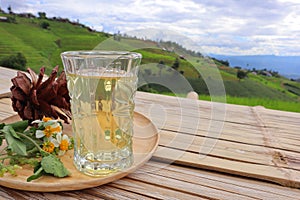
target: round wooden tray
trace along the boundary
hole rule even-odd
[[[71,172],[71,176],[63,178],[59,178],[48,176],[44,176],[31,182],[26,182],[26,179],[33,174],[33,168],[26,166],[17,171],[18,176],[14,176],[7,174],[0,178],[0,185],[11,188],[30,191],[47,192],[77,190],[89,188],[108,183],[121,178],[134,171],[140,167],[150,159],[156,148],[158,146],[159,136],[156,128],[150,120],[141,114],[137,113],[134,113],[134,129],[133,144],[134,162],[132,166],[125,171],[121,171],[105,177],[91,177],[83,174],[77,170],[73,164],[73,150],[66,153],[61,159],[67,169]],[[8,123],[19,120],[19,116],[15,115],[2,121]],[[71,135],[71,125],[64,124],[64,133]]]

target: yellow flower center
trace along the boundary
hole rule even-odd
[[[52,120],[52,118],[48,117],[43,117],[42,121],[46,122],[50,120]]]
[[[44,132],[45,136],[49,138],[52,134],[56,132],[60,132],[61,131],[61,127],[59,126],[53,128],[50,126],[46,126],[44,130]]]
[[[46,126],[44,130],[44,132],[45,136],[49,138],[52,134],[51,130],[51,126]]]
[[[47,152],[52,153],[54,151],[54,147],[55,147],[53,143],[49,141],[48,141],[43,144],[43,148],[42,149]]]
[[[66,151],[67,149],[68,151],[69,144],[67,140],[62,140],[60,144],[60,150]]]

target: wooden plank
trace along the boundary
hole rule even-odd
[[[212,147],[213,142],[214,141],[210,142],[206,140],[214,140],[210,138],[206,138],[167,131],[160,131],[160,139],[159,143],[161,146],[165,146],[178,149],[178,150],[192,152],[199,155],[205,152],[201,152],[201,148],[211,148],[211,151],[202,156],[209,156],[218,157],[230,160],[235,161],[239,164],[239,162],[253,163],[262,165],[273,166],[280,166],[289,169],[300,170],[300,165],[296,163],[298,159],[299,154],[294,152],[288,151],[279,150],[274,148],[269,148],[262,146],[256,146],[235,142],[220,140]],[[280,160],[279,156],[281,155],[284,160]]]
[[[159,161],[170,162],[181,164],[185,166],[189,166],[221,172],[242,176],[256,178],[261,180],[265,180],[280,184],[284,186],[300,188],[300,171],[283,168],[279,166],[275,167],[262,165],[252,163],[238,162],[232,160],[228,160],[223,158],[206,156],[207,157],[201,157],[196,153],[175,149],[168,147],[163,147],[159,146],[153,158]],[[173,159],[176,158],[176,160]]]
[[[185,167],[173,165],[164,165],[161,163],[150,161],[142,168],[138,172],[143,171],[141,172],[155,174],[162,176],[168,177],[179,180],[186,181],[193,183],[200,184],[209,187],[217,188],[219,190],[224,190],[229,192],[243,195],[261,199],[279,199],[277,200],[286,199],[296,199],[300,194],[300,190],[291,188],[282,187],[282,186],[260,181],[242,178],[243,177],[232,176],[225,174],[217,173],[213,173],[210,171],[195,169],[190,168],[188,171]]]
[[[16,114],[15,110],[14,112],[13,110],[11,100],[10,98],[0,98],[0,121],[11,116]]]
[[[173,178],[174,173],[173,172],[171,176],[165,176],[168,175],[164,173],[158,174],[153,174],[149,173],[145,174],[141,173],[135,173],[128,176],[128,177],[137,181],[141,181],[146,182],[152,185],[156,185],[160,187],[161,188],[165,188],[172,189],[172,191],[178,191],[192,194],[196,196],[197,197],[217,199],[231,200],[235,199],[239,200],[240,199],[248,200],[253,199],[245,195],[229,192],[219,188],[214,188],[214,186],[208,185],[205,186],[200,183],[193,177],[192,176],[188,177],[191,180],[184,179],[178,180],[178,176],[177,178]],[[192,180],[196,180],[197,181],[190,181]]]
[[[196,114],[200,113],[200,117],[206,117],[210,120],[214,107],[216,112],[223,111],[222,106],[213,106],[214,104],[218,105],[219,104],[207,101],[196,101],[198,103],[194,103],[195,101],[188,99],[183,98],[179,98],[163,95],[152,94],[143,92],[138,92],[136,96],[138,100],[137,104],[142,107],[138,108],[145,111],[146,114],[149,110],[158,105],[162,108],[160,112],[176,110],[179,114],[180,110],[188,110],[191,112],[185,112],[192,116],[196,117],[195,113]],[[226,120],[239,123],[245,121],[249,121],[252,125],[251,121],[253,120],[253,110],[257,111],[282,122],[287,122],[288,124],[292,121],[299,125],[300,113],[273,110],[267,109],[260,106],[253,107],[237,105],[229,104],[225,104]],[[155,114],[154,112],[150,114]],[[257,125],[256,123],[253,124]]]
[[[297,130],[291,129],[287,127],[277,128],[272,128],[265,126],[262,124],[256,126],[247,124],[236,123],[228,122],[224,122],[222,128],[214,130],[214,127],[220,125],[218,124],[211,123],[202,119],[199,125],[192,124],[198,122],[192,117],[182,117],[178,115],[168,114],[164,117],[153,114],[147,116],[151,118],[154,123],[158,121],[158,128],[164,130],[168,130],[182,132],[194,135],[199,135],[204,137],[215,138],[219,140],[223,140],[234,141],[247,144],[263,146],[298,152],[300,153],[299,143],[297,138],[299,138],[300,136],[298,132],[300,125]],[[213,128],[213,131],[208,132],[209,128]],[[258,121],[254,116],[252,120]],[[216,130],[220,133],[214,131]]]
[[[243,121],[246,123],[253,124],[253,119],[251,107],[247,106],[235,105],[219,103],[206,101],[194,101],[189,99],[177,97],[173,97],[164,95],[153,94],[141,92],[139,92],[136,96],[138,100],[142,104],[140,106],[145,108],[146,114],[150,106],[152,110],[155,105],[159,105],[164,110],[160,110],[162,111],[167,110],[168,111],[172,110],[182,114],[186,113],[192,116],[196,116],[200,112],[200,117],[204,117],[210,119],[212,118],[211,114],[215,112],[216,114],[215,119],[219,119],[218,118],[219,113],[222,117],[219,120],[223,120],[222,112],[225,112],[226,116],[225,121],[239,122]]]
[[[17,74],[18,70],[2,67],[0,65],[0,98],[10,97],[11,95],[10,89],[13,84],[12,85],[11,79],[15,77]],[[47,79],[47,75],[45,75],[43,80],[45,81]],[[29,78],[31,78],[28,72],[23,72],[26,73]]]
[[[292,151],[300,153],[299,142],[298,143],[299,134],[296,135],[296,133],[293,135],[290,131],[290,134],[282,133],[284,131],[281,129],[274,129],[258,127],[254,127],[242,125],[225,123],[223,127],[220,131],[220,133],[210,132],[206,130],[201,129],[200,127],[196,128],[190,128],[189,125],[184,123],[179,127],[173,124],[165,123],[163,127],[159,127],[163,131],[168,131],[179,132],[187,134],[200,136],[209,138],[213,138],[217,140],[222,140],[235,142],[259,146],[269,147],[284,150]]]
[[[143,181],[130,179],[129,178],[125,178],[120,180],[119,180],[110,184],[112,186],[118,188],[136,193],[141,193],[146,196],[151,198],[160,199],[196,199],[200,198],[200,196],[191,194],[189,194],[189,190],[183,191],[174,190],[174,188],[163,187],[162,185],[156,185],[152,183],[150,184]],[[166,187],[170,182],[166,183],[165,184]]]
[[[84,192],[85,194],[89,194],[92,197],[88,199],[96,199],[100,198],[109,199],[123,199],[127,200],[138,199],[143,199],[148,200],[153,199],[142,194],[135,193],[131,191],[129,191],[111,186],[112,185],[108,184],[100,187],[97,187],[85,190]]]
[[[10,88],[12,85],[10,79],[16,76],[17,74],[17,70],[9,69],[10,68],[5,68],[0,66],[0,98],[8,96],[10,93]]]
[[[62,192],[48,193],[36,192],[32,192],[17,190],[12,189],[8,188],[0,187],[0,199],[12,199],[10,200],[28,199],[33,200],[31,199],[40,200],[44,200],[55,199],[60,200],[71,199],[69,200],[76,199],[95,199],[95,198],[99,199],[103,199],[105,198],[100,198],[96,196],[96,197],[87,193],[83,193],[75,191],[69,192]]]
[[[171,147],[165,154],[158,151],[157,156],[158,160],[173,160],[183,153],[183,158],[179,158],[178,163],[208,169],[218,170],[226,172],[274,181],[281,184],[299,187],[300,152],[299,135],[300,123],[299,125],[300,113],[291,113],[293,119],[289,120],[290,113],[275,112],[275,116],[272,115],[272,111],[261,107],[249,107],[230,105],[226,105],[227,109],[223,124],[223,128],[219,134],[207,134],[210,126],[214,126],[219,119],[210,118],[210,116],[200,111],[194,112],[201,108],[195,105],[180,103],[185,101],[178,98],[161,96],[155,98],[148,94],[142,93],[142,111],[150,113],[149,117],[160,123],[159,125],[161,136],[161,140],[160,145],[164,146]],[[200,161],[196,159],[199,154],[200,147],[205,148],[204,140],[217,143],[216,148],[206,157],[210,162],[206,160]],[[183,136],[173,140],[172,132],[181,134]],[[153,105],[160,107],[160,111],[151,112]],[[206,106],[204,111],[211,114],[213,109]],[[200,124],[195,126],[198,118]],[[146,106],[150,104],[150,111]],[[164,120],[165,122],[161,122],[158,120]],[[229,164],[224,166],[224,162]],[[280,123],[281,119],[284,123]]]

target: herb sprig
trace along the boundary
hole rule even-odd
[[[30,126],[27,120],[20,121],[10,124],[0,123],[0,146],[4,145],[4,139],[6,142],[7,146],[0,151],[0,176],[2,176],[6,173],[10,173],[12,175],[17,175],[15,170],[21,168],[22,165],[27,164],[31,165],[33,168],[33,175],[27,178],[28,183],[29,182],[36,179],[44,175],[51,175],[57,177],[65,177],[71,174],[65,167],[58,157],[63,155],[68,150],[73,148],[73,139],[62,133],[62,125],[59,121],[44,117],[43,120],[37,120],[32,122],[34,126]]]

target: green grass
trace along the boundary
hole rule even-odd
[[[94,33],[90,32],[85,28],[67,23],[57,22],[49,20],[31,19],[16,17],[17,22],[16,24],[12,23],[0,22],[0,31],[1,35],[0,46],[0,58],[18,52],[23,53],[27,59],[27,67],[29,67],[36,71],[42,66],[46,66],[46,73],[49,73],[54,66],[59,65],[62,70],[62,62],[60,56],[61,52],[69,50],[84,50],[92,49],[100,42],[108,37],[103,33]],[[42,29],[39,25],[42,21],[46,21],[50,24],[49,29]],[[60,45],[58,45],[58,41],[60,41]]]
[[[261,98],[237,97],[226,95],[226,103],[233,104],[243,105],[250,106],[263,106],[266,108],[278,110],[294,112],[300,112],[300,102],[294,101],[293,102],[289,101],[277,100],[265,98]],[[200,99],[202,100],[211,101],[211,96],[207,95],[200,95]],[[219,98],[214,98],[217,99]]]
[[[279,110],[293,112],[299,112],[300,114],[300,102],[295,101],[293,102],[287,101],[283,101],[265,98],[256,98],[236,97],[227,95],[225,96],[213,97],[209,95],[199,95],[199,100],[209,101],[226,103],[231,104],[243,105],[248,106],[262,106],[269,109]],[[169,92],[165,92],[162,94],[166,95],[180,97],[186,97],[186,94],[176,94]]]

